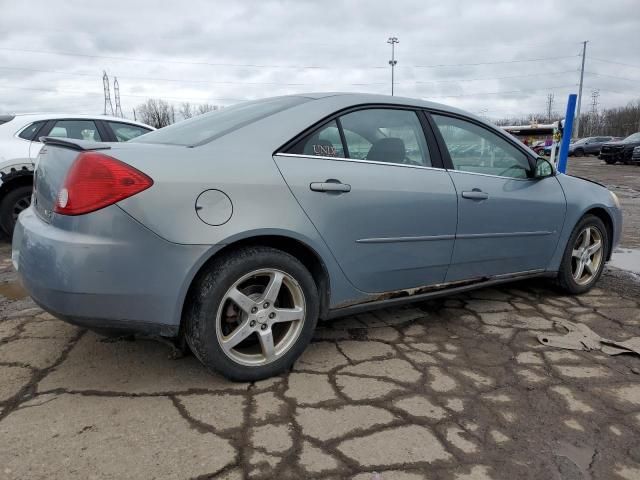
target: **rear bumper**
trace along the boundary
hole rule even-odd
[[[12,259],[22,282],[36,303],[49,312],[66,321],[98,330],[114,330],[173,336],[178,332],[183,301],[192,278],[212,247],[197,245],[179,245],[165,241],[130,217],[117,206],[112,206],[85,216],[53,218],[56,226],[46,223],[30,208],[21,213],[14,232]]]

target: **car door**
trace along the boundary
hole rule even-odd
[[[355,287],[366,292],[385,292],[443,283],[452,253],[456,225],[457,203],[454,186],[447,172],[442,168],[437,149],[428,147],[420,114],[412,110],[376,107],[360,109],[330,120],[274,156],[277,165],[295,197],[323,238],[345,273]]]
[[[594,144],[593,148],[590,153],[597,155],[600,153],[601,148],[603,144],[609,141],[611,141],[611,137],[597,137]]]
[[[599,149],[598,138],[594,137],[590,137],[592,138],[587,139],[584,146],[584,150],[585,154],[591,154],[596,152],[600,150]]]
[[[566,203],[561,186],[555,177],[540,179],[530,179],[533,165],[526,152],[506,136],[470,119],[433,113],[431,118],[444,155],[444,162],[454,183],[459,199],[458,224],[452,260],[446,280],[454,281],[542,270],[546,268],[555,250],[565,217]]]

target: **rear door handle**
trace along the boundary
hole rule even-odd
[[[485,200],[489,198],[489,194],[480,190],[481,189],[474,189],[471,191],[463,191],[462,193],[462,197],[465,198],[475,200]]]
[[[325,181],[327,182],[314,182],[310,184],[310,188],[312,191],[323,192],[351,192],[351,185],[338,182]]]

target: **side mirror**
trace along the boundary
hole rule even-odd
[[[550,162],[546,159],[539,156],[536,160],[536,166],[534,174],[534,179],[540,179],[548,177],[553,176],[555,173],[554,169]]]

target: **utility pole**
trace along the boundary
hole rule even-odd
[[[103,114],[105,115],[109,114],[114,116],[113,103],[112,105],[110,94],[109,79],[106,71],[103,71],[103,77],[104,99],[104,110]]]
[[[586,48],[588,41],[583,41],[582,57],[579,88],[577,103],[577,108],[575,120],[575,128],[571,137],[575,138],[579,136],[581,104],[582,98],[583,82],[584,72],[586,53]]]
[[[392,50],[391,60],[388,62],[391,66],[391,95],[394,96],[394,69],[397,62],[395,59],[395,44],[399,43],[398,37],[389,37],[387,41],[391,46]]]
[[[547,96],[547,120],[549,124],[551,121],[552,113],[553,109],[554,95],[553,93],[549,93]]]

